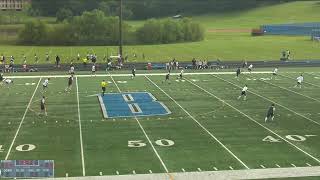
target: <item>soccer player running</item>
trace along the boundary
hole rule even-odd
[[[276,67],[273,71],[272,75],[273,75],[274,78],[275,76],[275,80],[278,72],[278,67]],[[272,80],[272,77],[271,78]]]
[[[239,66],[236,71],[236,78],[239,78],[240,73],[241,75],[241,70]]]
[[[0,75],[0,85],[2,85],[4,80],[4,74],[2,72]]]
[[[183,79],[184,70],[182,69],[179,75],[179,78],[182,79]]]
[[[48,79],[44,79],[46,80],[42,83],[43,87],[43,93],[47,91],[46,90],[48,87],[49,82],[50,78],[46,78]]]
[[[46,103],[45,96],[43,96],[40,102],[40,110],[41,110],[39,114],[40,115],[38,116],[43,115],[47,116]]]
[[[106,88],[108,84],[107,83],[104,79],[101,83],[102,92],[102,96],[106,95],[105,94]]]
[[[268,110],[267,115],[265,118],[265,122],[269,121],[267,120],[271,118],[272,122],[274,120],[275,106],[275,104],[272,104],[269,108]]]
[[[94,63],[92,66],[92,71],[90,72],[92,72],[91,76],[94,76],[92,75],[96,76],[96,65]]]
[[[297,78],[297,84],[293,87],[298,87],[298,85],[301,89],[302,87],[302,83],[304,79],[304,78],[302,74],[298,77]]]
[[[165,77],[165,78],[164,82],[163,80],[162,83],[167,82],[170,84],[170,73],[167,73]]]
[[[253,64],[250,64],[249,68],[248,66],[248,72],[251,74],[253,68]]]
[[[136,77],[136,70],[134,66],[132,69],[132,76],[131,77],[132,79]]]
[[[73,80],[73,76],[71,73],[71,75],[68,79],[68,85],[66,89],[65,88],[65,92],[69,92],[69,94],[72,88],[73,81],[74,79]]]
[[[245,85],[242,90],[240,96],[239,95],[238,100],[241,99],[242,95],[243,96],[243,100],[246,100],[247,92],[248,88],[247,85]]]

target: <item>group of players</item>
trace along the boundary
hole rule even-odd
[[[50,78],[46,78],[42,83],[43,88],[42,91],[43,96],[42,97],[40,101],[40,111],[39,115],[43,115],[47,116],[46,103],[46,98],[44,95],[49,84]],[[71,66],[69,72],[70,76],[68,78],[68,84],[66,88],[65,87],[65,92],[66,92],[70,93],[73,84],[75,71],[74,70],[74,66]],[[274,120],[275,108],[275,104],[271,104],[271,105],[268,109],[267,114],[265,118],[265,123],[269,120],[273,121]],[[8,85],[13,84],[13,80],[9,78],[4,78],[4,76],[2,72],[0,75],[0,84],[3,85]],[[238,97],[239,101],[243,96],[243,100],[247,100],[247,97],[248,87],[246,84],[242,89],[240,94]],[[100,84],[102,91],[101,96],[104,96],[106,91],[106,86],[107,88],[108,84],[104,79]],[[304,80],[304,78],[302,74],[297,78],[297,84],[293,87],[297,87],[302,88],[302,84]],[[279,68],[277,66],[273,71],[271,79],[275,78],[277,76]],[[165,77],[165,80],[161,83],[168,82],[170,85],[170,72],[168,72]],[[236,77],[238,80],[241,73],[241,69],[239,66],[236,71]],[[136,77],[136,71],[135,67],[133,67],[131,72],[132,74],[131,79],[132,77],[132,79]],[[178,79],[183,79],[184,70],[182,69],[178,77]],[[248,68],[248,72],[251,73],[253,69],[253,65],[251,64]],[[92,75],[95,75],[95,71],[96,69],[94,65],[93,64],[92,71]]]

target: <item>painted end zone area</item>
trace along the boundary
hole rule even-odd
[[[99,101],[102,112],[104,118],[114,118],[129,117],[150,116],[167,115],[172,113],[163,103],[158,101],[151,93],[145,92],[129,92],[127,93],[110,93],[103,96],[98,96]]]

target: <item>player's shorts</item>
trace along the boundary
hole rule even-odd
[[[268,113],[267,116],[267,118],[273,117],[274,115],[274,113]]]
[[[248,71],[252,71],[252,69],[250,68],[248,68]]]
[[[277,76],[277,73],[273,73],[274,76]]]
[[[297,82],[298,86],[299,85],[303,84],[301,82]]]
[[[242,95],[246,96],[246,91],[242,91],[241,94]]]
[[[92,71],[92,73],[95,73],[97,71]]]
[[[134,73],[131,74],[135,77],[137,75]]]
[[[70,82],[68,82],[68,86],[71,86],[72,85],[72,81]]]
[[[43,88],[47,88],[48,86],[43,85]]]
[[[45,110],[45,106],[43,105],[41,105],[41,110]]]
[[[106,87],[102,87],[102,91],[105,92],[106,91]]]

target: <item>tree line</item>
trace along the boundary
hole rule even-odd
[[[49,25],[41,21],[29,21],[25,24],[23,29],[19,33],[19,44],[36,45],[118,45],[119,37],[119,18],[115,16],[106,16],[104,12],[100,10],[94,10],[92,11],[85,11],[82,15],[78,16],[70,17],[61,24],[54,25]],[[199,41],[204,39],[204,30],[202,26],[188,18],[178,19],[167,18],[159,20],[155,19],[148,20],[144,25],[136,29],[133,28],[128,24],[124,22],[123,28],[124,44],[156,44],[167,43],[184,42]]]
[[[236,11],[250,9],[258,6],[291,1],[293,0],[123,0],[123,11],[125,19],[148,19],[154,17],[172,16],[178,14],[185,14],[214,13],[222,11]],[[39,0],[32,0],[31,8],[29,8],[29,13],[33,15],[51,16],[55,16],[62,12],[68,11],[68,13],[75,16],[80,15],[85,11],[90,11],[96,9],[103,11],[108,16],[113,16],[118,15],[119,7],[119,0],[45,0],[47,1]]]

